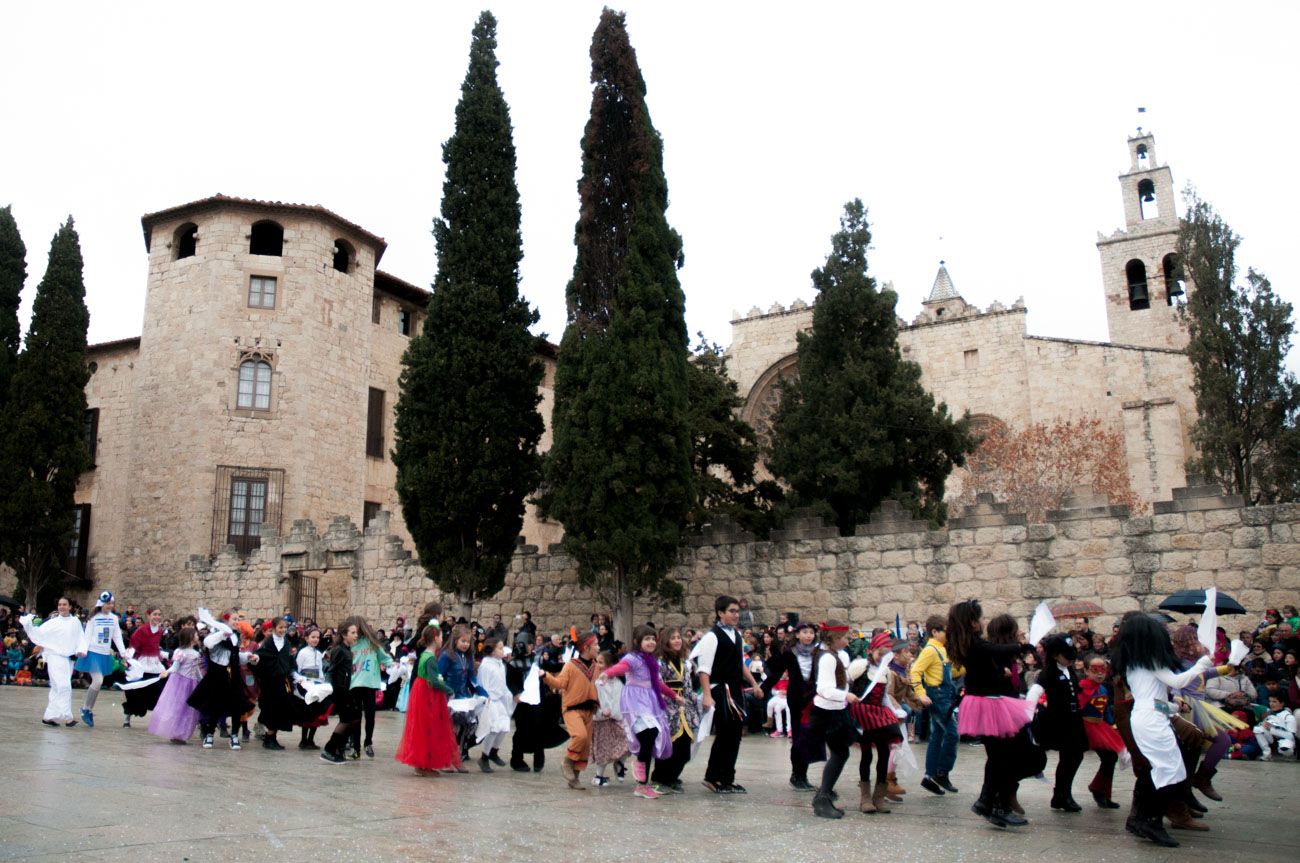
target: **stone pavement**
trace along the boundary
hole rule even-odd
[[[1177,833],[1184,846],[1171,853],[1125,834],[1122,813],[1098,811],[1083,789],[1097,761],[1087,757],[1075,790],[1086,811],[1072,816],[1048,810],[1049,786],[1030,780],[1020,793],[1032,825],[1018,832],[996,830],[969,812],[984,764],[980,747],[962,745],[953,778],[961,794],[936,799],[916,787],[891,814],[865,816],[852,811],[838,822],[813,818],[809,797],[787,787],[787,743],[748,737],[742,746],[738,778],[751,790],[747,796],[714,797],[700,787],[701,762],[686,768],[687,795],[648,801],[632,797],[631,783],[578,793],[563,788],[555,749],[541,774],[494,773],[420,778],[391,758],[402,729],[400,714],[380,714],[375,734],[377,758],[331,767],[305,751],[265,752],[255,742],[240,752],[175,745],[148,736],[144,728],[121,729],[120,694],[101,694],[97,728],[52,729],[39,724],[47,690],[5,687],[0,688],[0,761],[0,860],[45,861],[303,861],[616,861],[681,860],[798,863],[811,860],[964,861],[1101,863],[1151,859],[1224,863],[1298,860],[1299,764],[1226,762],[1216,781],[1227,802],[1210,805],[1212,833]],[[856,795],[856,753],[838,789],[846,799]],[[1119,772],[1116,797],[1127,802],[1132,774]]]

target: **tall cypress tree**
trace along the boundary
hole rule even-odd
[[[26,272],[25,257],[26,251],[10,206],[0,207],[0,416],[5,413],[10,395],[9,389],[20,347],[20,329],[18,314]]]
[[[78,236],[70,217],[52,239],[47,269],[37,291],[24,351],[19,355],[11,387],[12,398],[0,446],[0,480],[5,490],[0,502],[0,558],[14,568],[28,604],[36,602],[41,590],[60,581],[73,526],[74,493],[79,475],[91,465],[83,434],[86,406],[84,388],[89,378],[85,357],[89,315],[84,299],[83,268]]]
[[[866,209],[859,199],[847,204],[825,265],[811,274],[818,292],[811,333],[798,334],[798,376],[787,379],[773,424],[773,445],[768,467],[791,486],[797,504],[828,508],[842,534],[849,535],[883,499],[893,497],[917,515],[938,523],[946,516],[943,497],[946,478],[974,447],[966,419],[954,420],[922,385],[920,366],[902,359],[897,340],[896,293],[878,288],[866,271],[870,237]]]
[[[537,447],[544,425],[537,409],[544,370],[537,358],[538,340],[527,331],[539,318],[518,292],[521,253],[520,206],[515,177],[516,162],[508,107],[496,77],[496,19],[485,11],[474,27],[468,68],[456,112],[455,130],[442,149],[446,167],[441,216],[433,222],[439,265],[423,331],[413,338],[403,358],[393,455],[403,515],[424,567],[443,590],[456,593],[464,606],[500,591],[523,523],[525,497],[537,489],[542,474]]]
[[[645,85],[628,37],[624,14],[604,9],[591,46],[593,101],[582,144],[583,158],[575,270],[567,289],[568,319],[557,364],[553,418],[554,441],[545,461],[546,490],[541,499],[544,514],[563,522],[565,548],[578,562],[580,579],[614,602],[617,632],[627,638],[636,594],[680,595],[680,585],[668,578],[692,504],[691,439],[687,414],[688,340],[684,317],[684,297],[676,273],[682,261],[681,238],[667,223],[668,190],[662,167],[662,143],[645,106]]]

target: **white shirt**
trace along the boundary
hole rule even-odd
[[[127,650],[123,642],[119,620],[115,614],[101,612],[88,619],[83,633],[79,652],[93,653],[110,656],[114,646],[120,655],[127,656]]]
[[[62,616],[56,615],[47,619],[38,627],[33,626],[34,615],[28,614],[19,619],[31,643],[53,654],[65,657],[70,657],[79,652],[83,631],[80,621],[72,615]]]
[[[817,661],[817,678],[816,693],[814,697],[814,706],[827,710],[838,710],[847,707],[846,697],[848,693],[847,684],[847,672],[845,675],[846,683],[843,690],[836,685],[836,667],[837,663],[847,671],[849,660],[847,652],[842,649],[834,653],[824,651],[819,654]]]
[[[712,676],[712,670],[718,646],[718,639],[716,633],[711,629],[700,640],[690,654],[690,659],[694,662],[697,672]],[[741,651],[737,631],[733,628],[719,623],[718,626],[736,643],[737,651]]]

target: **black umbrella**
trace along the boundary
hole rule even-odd
[[[1158,608],[1188,614],[1195,614],[1204,612],[1206,604],[1205,590],[1199,589],[1190,589],[1179,591],[1168,597],[1159,604]],[[1216,602],[1216,613],[1221,614],[1246,614],[1247,612],[1239,602],[1219,591]]]
[[[0,595],[0,605],[6,606],[15,609],[22,604],[9,596]]]
[[[1176,618],[1171,615],[1164,612],[1152,612],[1149,616],[1156,619],[1161,622],[1167,624],[1176,622]]]

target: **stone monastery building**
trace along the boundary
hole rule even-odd
[[[417,602],[431,587],[415,571],[396,495],[390,453],[401,356],[427,307],[428,292],[378,270],[386,241],[322,207],[217,196],[145,215],[141,222],[150,265],[141,337],[90,346],[87,433],[95,461],[76,491],[78,533],[70,545],[68,566],[84,589],[110,587],[122,597],[175,609],[237,600],[264,613],[286,605],[316,617],[316,574],[348,570],[353,584],[324,585],[319,617],[349,605],[370,614]],[[921,365],[926,386],[954,410],[1012,426],[1091,413],[1123,429],[1133,489],[1146,501],[1163,500],[1182,484],[1194,403],[1175,305],[1184,288],[1175,281],[1173,259],[1178,227],[1170,170],[1156,161],[1153,137],[1140,132],[1128,141],[1132,168],[1120,177],[1127,226],[1098,241],[1111,343],[1028,336],[1023,302],[980,310],[964,302],[943,266],[920,315],[900,332],[903,353]],[[798,303],[734,321],[729,370],[748,396],[743,416],[764,432],[776,400],[775,381],[795,364],[795,333],[811,326],[812,309]],[[405,592],[387,591],[384,602],[360,600],[361,573],[398,572]],[[530,508],[522,538],[533,553],[560,539],[560,526],[540,521]],[[539,357],[546,366],[541,409],[549,427],[541,445],[548,448],[555,347],[539,342]],[[224,587],[212,586],[213,566],[230,576]],[[265,583],[251,596],[254,565]],[[323,540],[313,525],[330,525]]]
[[[1171,169],[1156,162],[1154,137],[1141,131],[1128,141],[1131,169],[1119,177],[1126,227],[1098,240],[1110,343],[1034,336],[1026,332],[1026,305],[1019,299],[1008,308],[996,302],[983,311],[965,302],[942,263],[923,309],[910,325],[900,320],[899,340],[903,356],[921,365],[923,384],[957,416],[969,410],[978,429],[1003,424],[1015,428],[1035,423],[1094,416],[1123,432],[1132,489],[1144,503],[1168,499],[1173,488],[1185,485],[1184,464],[1192,452],[1187,430],[1196,417],[1190,365],[1183,351],[1187,337],[1176,312],[1187,287],[1178,279],[1175,257],[1179,227]],[[812,328],[813,308],[798,300],[787,309],[775,305],[765,313],[756,308],[734,322],[728,370],[747,397],[742,416],[765,437],[778,401],[777,381],[796,369],[796,333]]]

